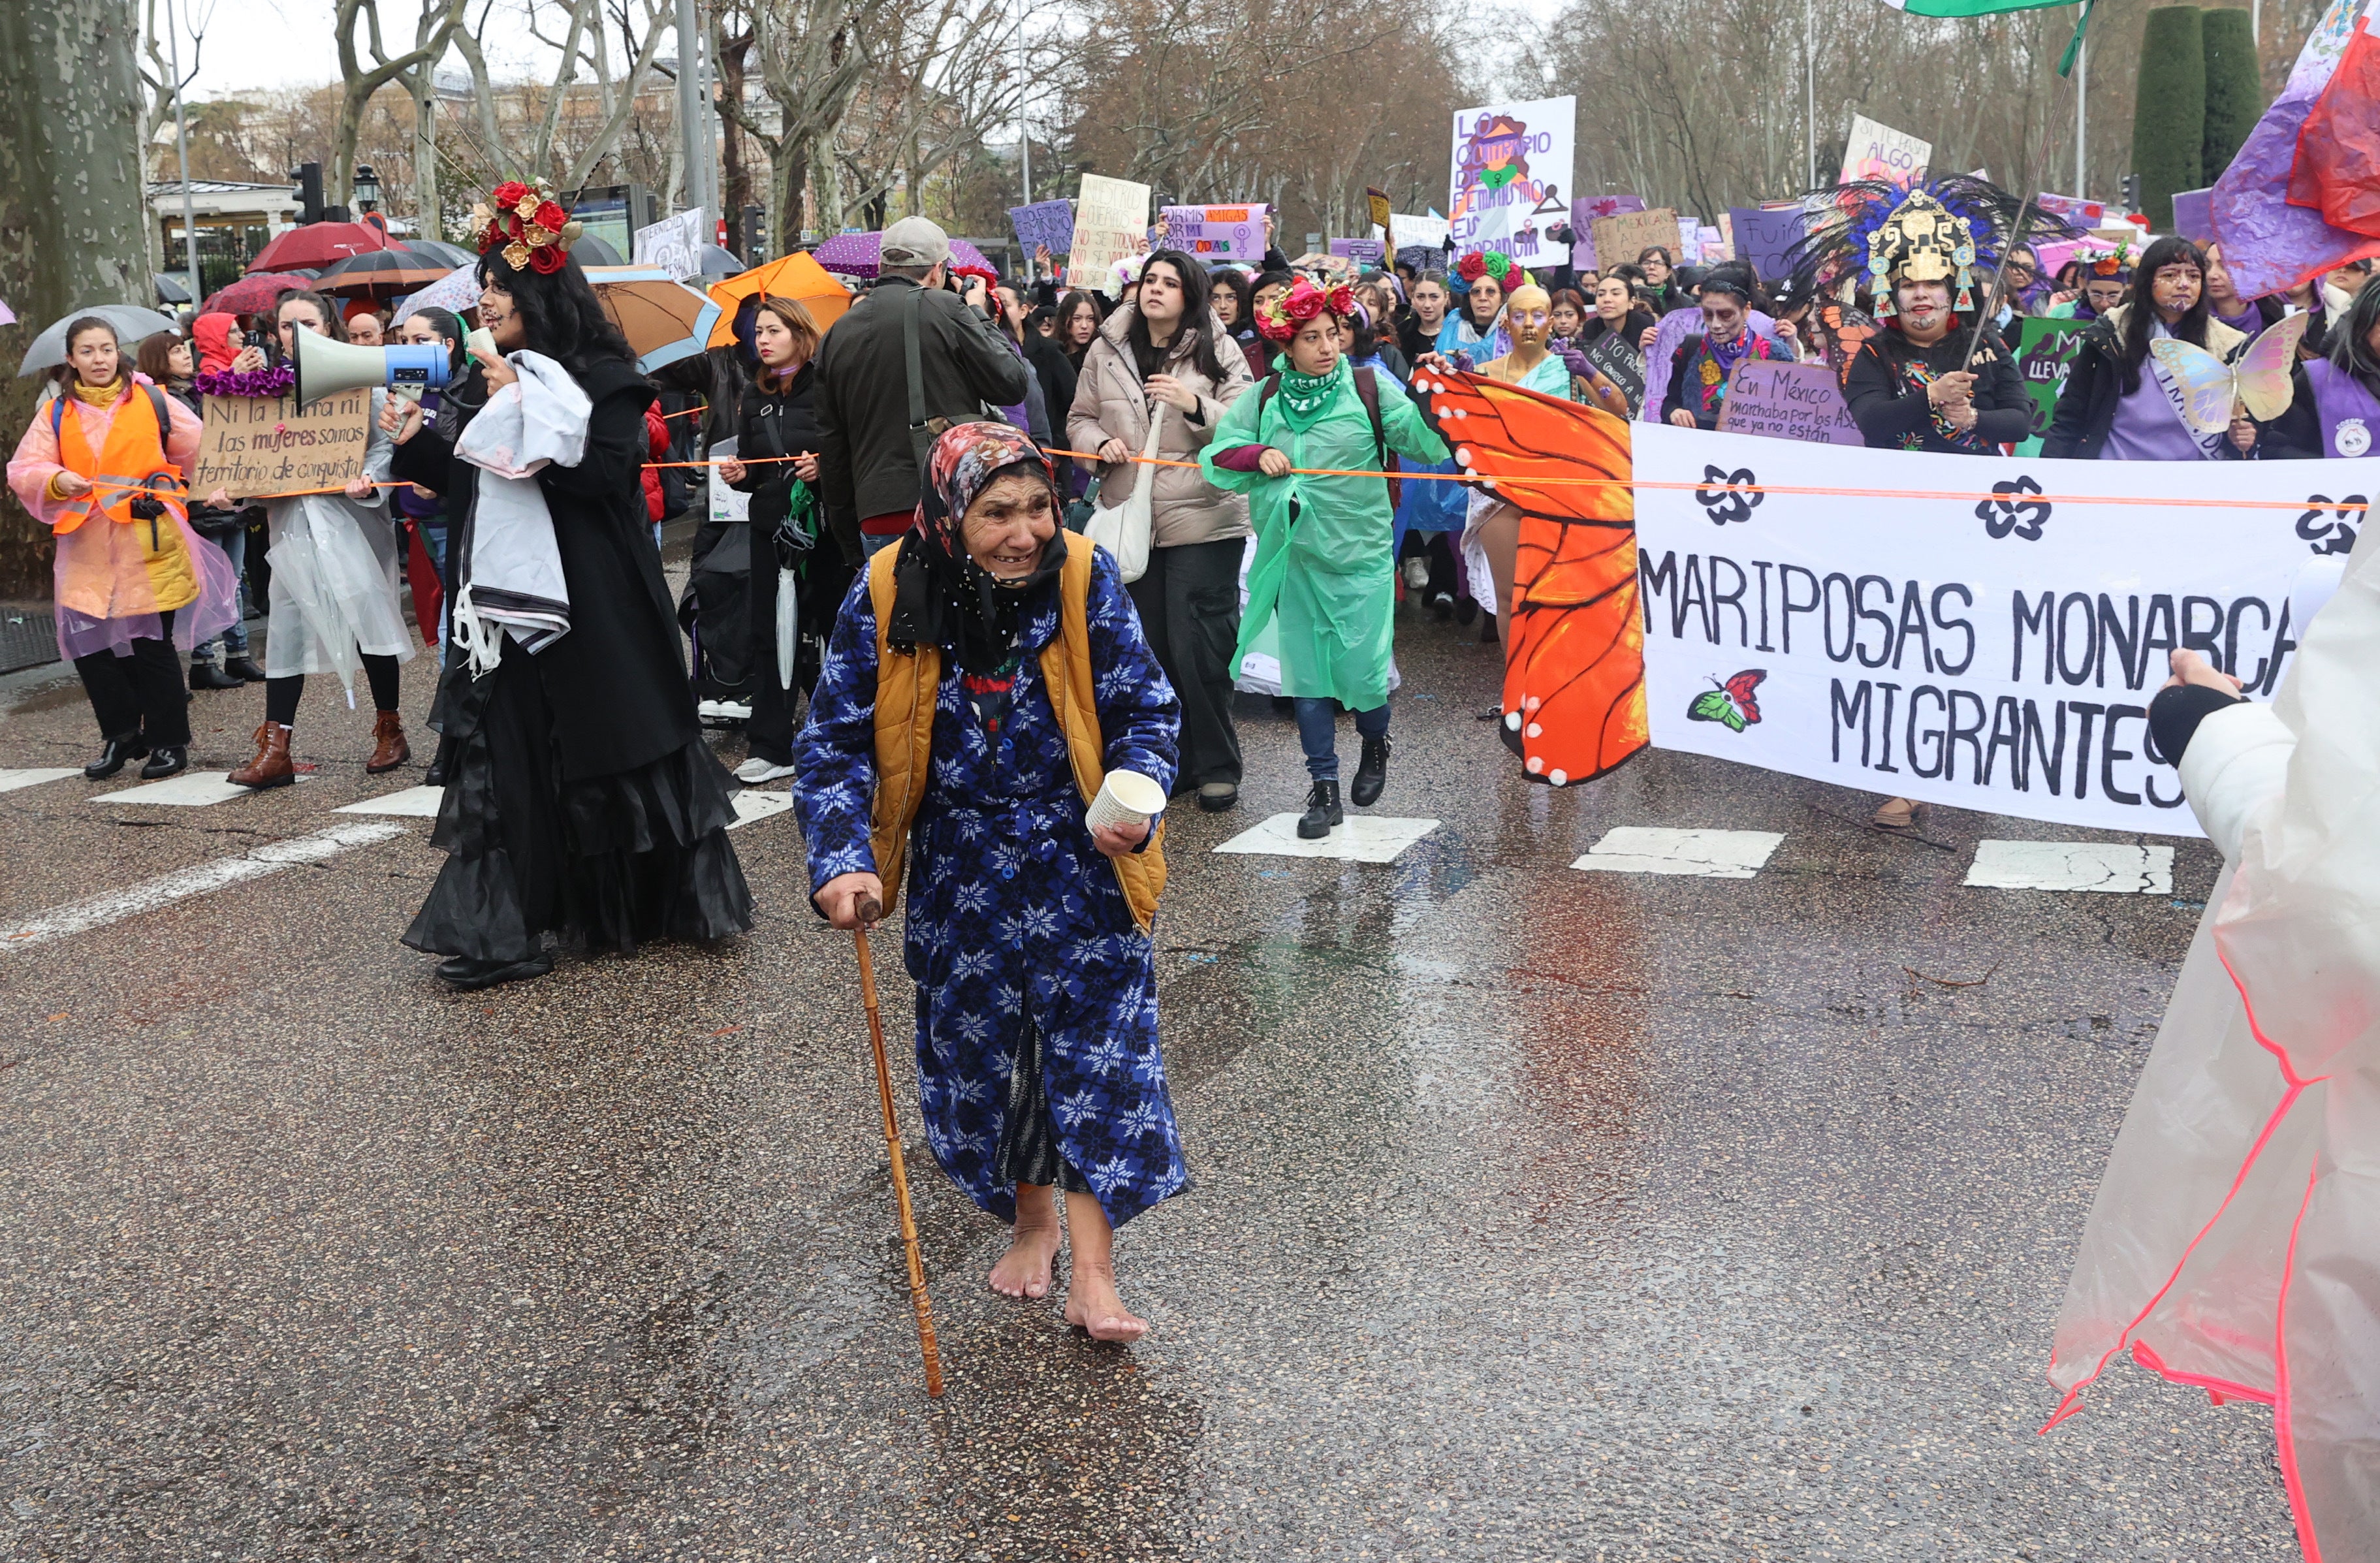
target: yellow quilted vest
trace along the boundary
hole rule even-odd
[[[900,550],[897,545],[880,550],[869,563],[869,592],[876,621],[879,670],[874,721],[877,781],[872,807],[872,844],[888,914],[898,898],[910,833],[928,780],[941,667],[940,648],[921,645],[905,656],[889,648],[888,627],[894,602],[893,567]],[[1095,701],[1095,675],[1090,660],[1086,612],[1095,545],[1080,534],[1062,533],[1068,551],[1060,577],[1062,611],[1059,633],[1039,654],[1043,681],[1065,736],[1077,786],[1087,805],[1104,783],[1104,745]],[[1141,853],[1110,859],[1139,928],[1149,931],[1167,873],[1162,846],[1164,825],[1160,816],[1153,842]]]

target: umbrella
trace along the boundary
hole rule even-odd
[[[67,328],[77,320],[95,316],[114,326],[122,344],[134,344],[152,334],[176,330],[173,320],[156,310],[134,305],[103,304],[75,309],[42,331],[30,346],[18,374],[27,375],[67,362]]]
[[[570,254],[577,260],[582,268],[605,267],[620,267],[625,263],[615,248],[601,238],[586,233],[571,248]]]
[[[209,297],[200,309],[202,313],[223,312],[240,315],[260,313],[271,309],[282,293],[307,288],[310,279],[304,276],[287,273],[258,273],[243,277]]]
[[[672,278],[666,271],[649,267],[590,267],[586,273],[611,320],[619,327],[638,357],[638,368],[646,373],[702,351],[721,314],[721,306],[699,291]]]
[[[450,310],[459,315],[477,307],[481,291],[477,277],[477,261],[462,266],[406,298],[395,316],[392,324],[401,321],[411,314],[424,308],[436,307]]]
[[[706,277],[727,277],[735,275],[746,269],[743,261],[732,252],[715,244],[705,244],[699,248],[700,274]]]
[[[390,239],[379,227],[357,223],[318,223],[298,226],[272,239],[247,268],[250,273],[288,272],[326,267],[348,256],[390,248]]]
[[[399,242],[395,248],[419,255],[426,256],[440,263],[442,270],[476,263],[476,256],[472,251],[461,246],[443,241],[425,238],[408,238]]]
[[[878,274],[880,264],[881,232],[836,235],[820,244],[813,253],[818,263],[829,272],[871,279]],[[952,239],[949,264],[953,267],[969,265],[992,269],[981,252],[964,239]]]
[[[173,304],[188,304],[193,300],[184,277],[170,273],[154,273],[152,277],[159,302]]]
[[[720,347],[734,341],[734,323],[743,300],[762,294],[800,299],[822,333],[846,311],[851,302],[851,293],[809,254],[797,252],[711,285],[709,295],[722,309],[722,317],[711,332],[708,345]]]
[[[401,248],[370,252],[346,258],[325,269],[316,280],[317,290],[334,297],[391,298],[412,292],[445,278],[453,268],[442,261]]]

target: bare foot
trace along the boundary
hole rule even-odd
[[[1111,1277],[1085,1267],[1078,1259],[1073,1273],[1065,1312],[1066,1323],[1086,1331],[1095,1340],[1129,1344],[1142,1338],[1149,1327],[1147,1322],[1124,1309]]]
[[[990,1273],[989,1284],[996,1292],[1014,1298],[1038,1299],[1046,1296],[1051,1288],[1053,1260],[1060,1242],[1060,1230],[1053,1214],[1046,1225],[1018,1222],[1010,1247]]]

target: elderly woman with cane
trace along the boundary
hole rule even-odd
[[[936,1159],[978,1206],[1015,1228],[1010,1249],[990,1273],[993,1290],[1027,1300],[1048,1295],[1060,1233],[1055,1194],[1062,1188],[1074,1254],[1065,1318],[1096,1339],[1131,1342],[1148,1327],[1122,1305],[1111,1264],[1111,1230],[1190,1184],[1159,1051],[1151,923],[1165,875],[1157,815],[1174,780],[1180,704],[1153,655],[1111,557],[1061,527],[1053,467],[1024,433],[1003,423],[953,426],[935,442],[913,529],[878,556],[842,606],[795,758],[816,907],[839,928],[861,929],[911,881],[904,961],[917,987],[917,1050],[922,1114]]]

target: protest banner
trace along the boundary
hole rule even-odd
[[[1645,356],[1634,343],[1620,333],[1606,331],[1582,351],[1589,363],[1611,381],[1626,394],[1632,413],[1641,406],[1645,388]]]
[[[1151,188],[1146,184],[1085,173],[1081,180],[1068,263],[1069,276],[1079,280],[1078,285],[1092,287],[1111,297],[1121,296],[1121,285],[1114,269],[1117,262],[1147,252]]]
[[[2175,233],[2203,246],[2216,239],[2212,212],[2213,188],[2176,192],[2172,196]]]
[[[1681,265],[1698,265],[1701,261],[1700,226],[1693,216],[1682,216],[1676,221],[1677,237],[1673,257],[1674,263]]]
[[[2292,588],[2361,512],[2340,517],[2328,496],[2369,487],[2347,463],[2123,463],[1850,450],[1646,425],[1633,430],[1633,476],[1679,488],[1638,488],[1634,509],[1651,742],[1876,794],[2073,826],[2172,835],[2199,834],[2171,763],[2147,740],[2145,711],[2176,647],[2200,649],[2255,696],[2269,697],[2304,626],[2292,611]],[[2303,512],[2204,503],[2270,500],[2303,493]],[[2077,503],[2097,497],[2187,499],[2188,505]]]
[[[1834,370],[1822,362],[1801,363],[1746,357],[1730,374],[1718,424],[1721,432],[1840,445],[1864,445],[1864,438],[1849,409]]]
[[[1347,259],[1356,269],[1378,269],[1382,265],[1385,249],[1385,241],[1377,239],[1334,237],[1329,240],[1329,253]]]
[[[2038,455],[2083,332],[2089,322],[2067,319],[2029,318],[2022,321],[2015,361],[2017,371],[2034,406],[2029,435],[2016,445],[2015,454],[2020,456]]]
[[[204,495],[218,487],[241,499],[342,485],[362,474],[371,413],[371,389],[366,386],[322,398],[300,411],[289,397],[205,396],[203,402],[201,447],[188,477],[191,493]]]
[[[1884,180],[1906,188],[1925,175],[1930,162],[1932,144],[1855,114],[1852,119],[1840,173],[1840,183],[1860,179]]]
[[[1055,256],[1067,254],[1071,248],[1074,225],[1074,204],[1070,200],[1061,199],[1008,209],[1008,214],[1021,248],[1029,256],[1044,246]]]
[[[1165,228],[1164,244],[1205,260],[1260,261],[1267,247],[1266,220],[1269,208],[1264,203],[1243,203],[1231,205],[1166,206],[1160,212]]]
[[[1435,250],[1441,250],[1450,232],[1450,220],[1431,215],[1392,214],[1389,225],[1400,248],[1421,247]]]
[[[1791,274],[1787,257],[1804,234],[1804,215],[1799,204],[1780,207],[1730,208],[1730,214],[1737,258],[1749,262],[1763,281],[1779,281]]]
[[[1541,211],[1550,202],[1555,222],[1571,184],[1574,140],[1575,98],[1565,97],[1464,109],[1454,114],[1449,219],[1457,256],[1492,249],[1529,262],[1552,264],[1551,257],[1533,253],[1546,246]],[[1525,236],[1526,248],[1514,248]]]
[[[1597,219],[1643,211],[1645,206],[1641,197],[1632,193],[1617,193],[1573,200],[1570,208],[1572,240],[1571,263],[1575,271],[1601,270],[1592,236],[1592,225]]]
[[[2037,193],[2033,200],[2037,209],[2077,228],[2087,229],[2098,226],[2106,221],[2106,210],[2103,202],[2048,193]]]
[[[1679,222],[1672,209],[1661,208],[1623,212],[1593,220],[1590,232],[1591,242],[1604,267],[1634,262],[1643,249],[1656,245],[1674,249],[1679,238]]]
[[[704,241],[704,211],[698,208],[683,212],[662,221],[636,230],[633,239],[633,264],[660,270],[680,282],[700,277],[702,271],[701,252]]]

